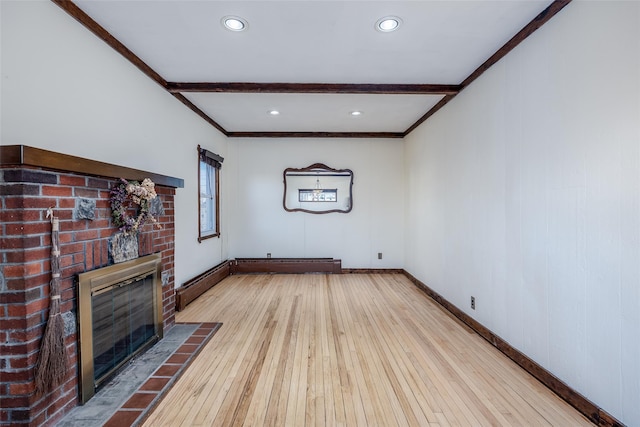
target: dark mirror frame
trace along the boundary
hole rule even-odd
[[[353,185],[353,172],[349,169],[335,169],[321,163],[316,163],[304,168],[286,168],[283,173],[284,190],[283,199],[283,208],[288,212],[302,212],[314,214],[341,213],[349,213],[353,207],[353,193],[352,189]],[[349,178],[349,205],[347,209],[312,210],[299,208],[288,208],[286,204],[287,196],[287,179],[288,173],[295,174],[299,174],[307,172],[311,174],[316,173],[325,175],[339,174]]]

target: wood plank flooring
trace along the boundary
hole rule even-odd
[[[178,322],[223,322],[222,327],[145,422],[145,426],[436,426],[540,425],[569,426],[592,425],[589,421],[469,329],[451,317],[400,274],[358,274],[318,275],[246,275],[230,276],[175,316]]]

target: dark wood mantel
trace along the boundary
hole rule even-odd
[[[23,145],[0,146],[0,166],[31,166],[54,170],[111,178],[122,178],[130,180],[141,180],[148,177],[157,185],[175,188],[183,188],[185,183],[183,179],[117,165],[55,152]]]

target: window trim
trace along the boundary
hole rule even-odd
[[[198,201],[198,242],[200,243],[204,240],[216,237],[220,237],[220,185],[219,172],[224,160],[221,156],[202,148],[198,144],[198,163],[197,167],[198,173],[197,181]],[[202,236],[201,211],[201,162],[203,162],[215,169],[215,228],[214,233]]]

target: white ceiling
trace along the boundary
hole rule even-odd
[[[76,5],[167,82],[186,83],[226,82],[265,83],[406,84],[459,85],[510,39],[553,2],[548,0],[456,1],[184,1],[75,0]],[[404,132],[443,98],[444,94],[367,93],[274,93],[254,92],[216,92],[188,91],[181,92],[189,101],[227,132]],[[377,20],[387,15],[399,16],[403,21],[399,30],[389,33],[378,32],[374,27]],[[240,16],[250,23],[245,32],[232,32],[222,27],[221,20],[226,15]],[[361,116],[353,117],[348,113],[355,110],[363,111]],[[267,114],[274,109],[281,111],[277,117]]]
[[[241,131],[261,132],[265,130],[279,132],[353,132],[402,132],[414,123],[443,97],[442,95],[392,95],[370,94],[311,94],[289,93],[285,94],[195,93],[190,93],[185,95],[224,128],[232,132]],[[267,113],[275,108],[282,113],[274,117]],[[361,116],[351,116],[351,111],[362,111]]]

